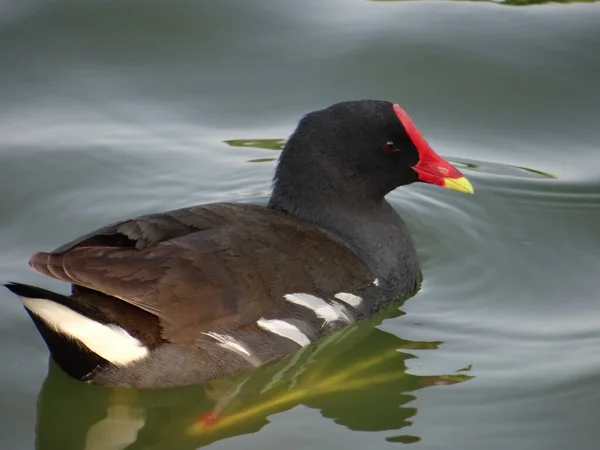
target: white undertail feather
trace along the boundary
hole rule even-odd
[[[320,298],[310,294],[303,293],[284,294],[285,299],[290,302],[307,308],[313,310],[316,315],[321,318],[327,323],[340,320],[350,323],[352,319],[344,306],[336,303],[331,304]]]
[[[140,341],[132,336],[124,329],[118,326],[99,323],[65,306],[47,299],[29,298],[20,297],[25,307],[42,320],[51,328],[60,333],[73,339],[86,347],[98,355],[114,364],[123,366],[146,357],[149,351]]]
[[[265,330],[291,340],[302,346],[310,345],[310,341],[307,336],[303,333],[295,326],[282,320],[276,319],[268,319],[262,318],[257,321],[258,326]]]

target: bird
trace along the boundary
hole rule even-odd
[[[36,252],[28,262],[36,272],[71,284],[70,296],[22,283],[8,282],[4,286],[21,298],[24,307],[48,347],[51,357],[66,374],[80,381],[103,386],[154,389],[196,384],[254,368],[284,357],[338,329],[371,316],[389,301],[416,293],[420,282],[420,266],[416,246],[405,222],[384,197],[395,189],[418,181],[473,194],[473,187],[461,172],[434,151],[406,112],[396,103],[377,100],[357,100],[338,103],[303,115],[285,145],[276,164],[270,198],[266,205],[225,202],[204,204],[122,220],[91,232],[48,252]]]

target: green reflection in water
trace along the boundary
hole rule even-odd
[[[459,168],[465,168],[480,173],[484,173],[501,176],[508,176],[516,178],[532,178],[555,179],[556,177],[552,174],[535,169],[521,166],[517,166],[488,162],[454,158],[448,159],[451,163]]]
[[[257,432],[269,422],[268,417],[301,404],[320,411],[322,415],[349,429],[363,431],[394,431],[385,439],[391,442],[411,443],[419,441],[420,437],[396,433],[411,424],[410,419],[418,413],[416,408],[405,406],[416,397],[410,393],[432,385],[448,385],[462,382],[473,378],[463,372],[449,375],[421,376],[406,373],[406,360],[413,358],[408,352],[412,349],[436,349],[441,342],[415,342],[403,340],[376,327],[383,319],[401,316],[397,301],[372,318],[347,327],[281,360],[252,371],[221,379],[199,386],[159,390],[110,389],[92,386],[70,379],[52,364],[38,400],[37,450],[54,449],[116,450],[145,448],[162,449],[194,449],[228,437]]]
[[[286,143],[286,139],[238,139],[234,140],[225,140],[224,143],[234,147],[239,147],[256,148],[273,151],[281,151]],[[257,163],[272,162],[277,160],[277,157],[273,157],[269,157],[257,158],[248,160],[249,163]]]
[[[529,172],[533,174],[538,175],[543,178],[556,178],[556,177],[552,175],[545,172],[530,168],[523,167],[519,166],[515,166],[519,169]]]
[[[232,147],[238,147],[255,148],[273,151],[281,151],[285,145],[286,141],[285,139],[237,139],[235,140],[227,140],[222,141]],[[272,162],[277,160],[277,157],[268,156],[268,157],[257,158],[248,160],[249,163],[257,163]]]
[[[252,159],[247,161],[247,162],[252,163],[256,163],[269,162],[276,161],[277,158],[258,158],[256,159]]]

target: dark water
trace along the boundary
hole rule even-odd
[[[481,2],[372,2],[360,0],[258,1],[118,1],[4,0],[0,10],[0,278],[36,284],[65,292],[65,286],[35,274],[26,265],[31,252],[50,249],[90,229],[132,215],[212,201],[265,202],[278,148],[303,113],[344,99],[379,98],[402,103],[437,151],[462,167],[477,191],[474,197],[422,185],[399,189],[388,198],[408,222],[420,249],[424,280],[421,292],[403,304],[394,304],[368,322],[357,324],[276,364],[204,386],[155,392],[100,389],[73,382],[48,363],[48,352],[17,299],[0,290],[0,439],[5,449],[194,449],[210,443],[214,449],[389,448],[408,444],[415,449],[598,449],[600,432],[600,3],[517,7]]]

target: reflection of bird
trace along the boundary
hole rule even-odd
[[[107,417],[97,422],[88,429],[84,450],[122,450],[137,440],[138,431],[145,425],[144,410],[123,405],[116,405],[107,408]]]
[[[73,284],[72,296],[67,297],[35,287],[13,283],[6,286],[20,297],[58,364],[73,377],[103,385],[158,387],[200,382],[253,367],[299,349],[335,329],[370,315],[389,299],[415,291],[419,278],[419,267],[414,244],[403,221],[383,197],[393,189],[417,180],[472,193],[471,185],[460,172],[434,153],[405,112],[397,105],[379,101],[344,102],[304,116],[281,154],[268,207],[227,203],[203,205],[126,220],[89,233],[49,253],[36,253],[29,262],[38,272]]]

